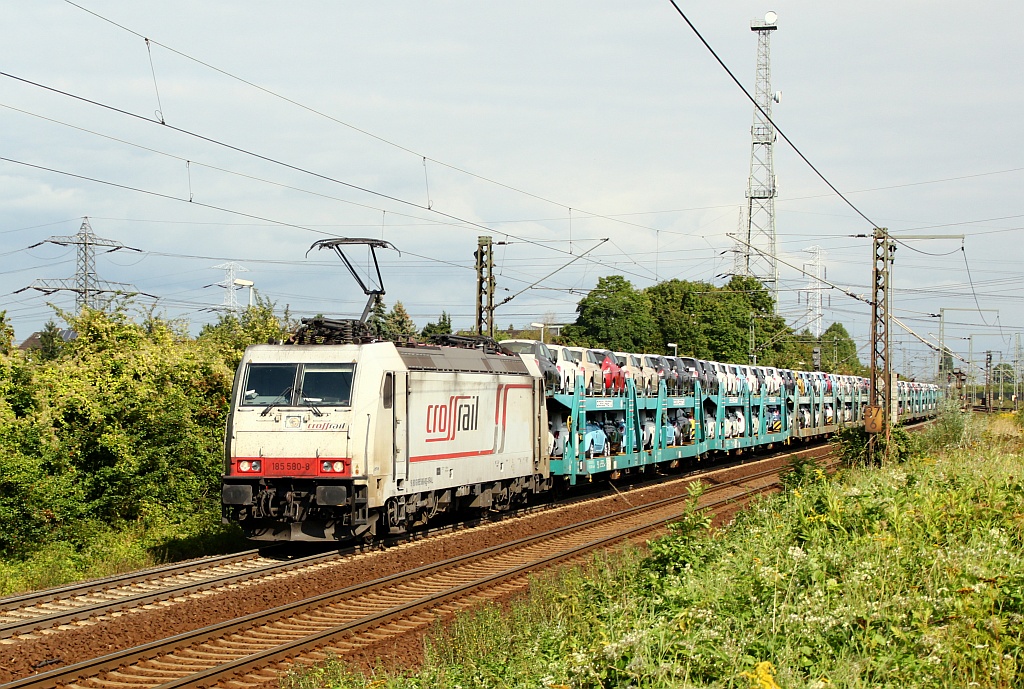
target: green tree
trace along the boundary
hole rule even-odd
[[[414,337],[418,332],[414,322],[405,309],[401,301],[397,301],[394,306],[385,317],[383,329],[387,339],[396,340]]]
[[[772,296],[759,281],[748,276],[734,276],[726,285],[719,287],[709,283],[671,280],[649,287],[645,291],[651,301],[658,329],[656,339],[658,351],[664,351],[668,342],[677,343],[679,354],[722,361],[746,362],[750,353],[752,339],[758,363],[768,365],[784,365],[790,357],[792,332],[781,317],[774,315]]]
[[[451,319],[447,312],[443,311],[437,323],[432,322],[428,322],[421,332],[421,339],[428,340],[431,335],[452,334]]]
[[[564,340],[586,346],[601,346],[617,351],[627,351],[632,352],[645,351],[654,344],[657,333],[657,325],[652,314],[650,298],[643,292],[635,290],[630,282],[623,277],[615,275],[599,278],[596,287],[579,302],[577,309],[578,316],[575,323],[564,328],[562,334]]]
[[[49,320],[44,326],[42,331],[39,334],[39,346],[37,354],[40,360],[45,361],[59,358],[63,351],[65,342],[62,336],[62,331],[53,320]]]
[[[864,375],[866,372],[858,357],[856,344],[844,326],[838,322],[834,322],[824,331],[819,339],[819,346],[821,347],[822,367],[827,372],[851,375]]]
[[[368,319],[367,324],[371,334],[378,339],[387,339],[386,334],[386,326],[387,312],[384,301],[381,295],[375,295],[372,307]]]
[[[792,361],[788,363],[788,367],[804,370],[808,370],[813,368],[813,348],[819,345],[819,340],[813,336],[809,329],[806,328],[798,334],[794,334],[791,340],[791,347]]]
[[[14,347],[14,329],[8,317],[6,309],[0,312],[0,354],[7,355],[13,351]]]
[[[715,288],[711,284],[700,282],[690,282],[673,279],[652,286],[644,290],[650,301],[657,329],[656,344],[650,351],[664,352],[668,342],[676,343],[680,354],[704,358],[712,358],[708,337],[709,326],[704,293]]]

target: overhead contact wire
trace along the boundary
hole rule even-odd
[[[344,121],[279,93],[192,56],[146,36],[70,0],[65,2],[95,17],[127,32],[161,47],[181,57],[201,65],[227,77],[245,84],[275,98],[282,100],[297,107],[400,150],[436,164],[499,187],[557,206],[566,206],[540,195],[513,186],[473,172],[460,167],[431,157]],[[590,213],[591,216],[630,226],[651,230],[655,228],[622,220],[614,216]]]
[[[0,71],[0,75],[27,84],[139,120],[153,124],[157,124],[185,135],[246,155],[352,189],[404,205],[431,212],[443,217],[493,233],[494,229],[473,221],[410,201],[335,178],[221,141],[171,124],[161,123],[147,117],[107,104],[5,72]],[[520,241],[560,253],[569,254],[567,252],[524,237],[509,235]],[[639,278],[647,277],[630,271],[622,271]],[[591,263],[603,265],[592,259],[587,260]],[[285,226],[289,223],[279,223]]]
[[[975,289],[964,247],[963,244],[960,248],[964,259],[966,269],[971,290],[977,308],[980,316],[984,324],[988,327],[988,324],[983,314]]]

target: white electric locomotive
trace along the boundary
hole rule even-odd
[[[247,537],[257,540],[344,540],[400,532],[425,522],[441,512],[476,508],[502,511],[551,486],[547,449],[541,445],[548,429],[543,378],[533,358],[495,354],[472,348],[423,345],[397,346],[390,342],[323,346],[315,344],[260,345],[247,348],[236,375],[226,436],[222,501],[225,518],[239,522]]]

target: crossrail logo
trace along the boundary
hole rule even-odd
[[[347,423],[343,422],[339,423],[335,422],[327,422],[315,422],[306,424],[306,429],[312,431],[324,430],[337,431],[342,431],[347,430]]]
[[[433,405],[428,405],[426,415],[426,442],[453,441],[459,432],[476,431],[479,426],[479,396],[467,396],[451,395],[447,404]]]

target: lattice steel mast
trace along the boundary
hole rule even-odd
[[[85,217],[77,234],[72,236],[54,236],[27,248],[32,248],[48,243],[64,246],[77,246],[76,274],[72,279],[39,279],[17,292],[33,289],[49,294],[59,291],[71,291],[76,293],[76,309],[80,312],[83,307],[98,308],[98,295],[103,294],[141,294],[134,286],[124,283],[111,282],[100,279],[96,272],[96,260],[95,256],[97,247],[106,248],[108,253],[122,249],[133,251],[142,251],[125,245],[117,241],[95,236],[87,217]]]
[[[778,305],[778,281],[777,246],[774,202],[777,195],[776,177],[774,171],[773,154],[776,132],[770,120],[772,102],[779,102],[779,96],[771,91],[770,44],[771,32],[776,30],[777,14],[768,11],[763,20],[751,21],[751,29],[758,35],[757,63],[755,79],[755,106],[751,137],[750,170],[746,195],[748,202],[746,218],[746,243],[739,273],[756,277],[769,290]]]
[[[808,276],[808,284],[802,292],[806,300],[806,313],[805,320],[812,334],[817,338],[821,338],[823,321],[823,287],[826,276],[822,260],[822,256],[828,253],[819,246],[815,245],[804,250],[806,252],[811,254],[812,259],[810,264],[804,264],[804,271]]]
[[[896,244],[890,239],[887,228],[875,228],[873,233],[872,312],[870,379],[869,405],[865,413],[865,430],[873,435],[869,436],[869,454],[874,462],[877,447],[876,434],[882,434],[887,447],[892,421],[892,382],[890,372],[889,316],[891,303],[890,282],[890,269]]]
[[[493,272],[493,253],[492,236],[478,236],[478,247],[475,253],[477,279],[476,284],[477,302],[475,320],[475,331],[477,335],[494,336],[494,302],[495,280]]]
[[[241,311],[240,305],[237,299],[236,291],[242,286],[249,286],[245,280],[241,286],[237,277],[237,273],[242,272],[248,272],[248,269],[234,261],[227,262],[213,266],[211,268],[225,271],[225,279],[213,285],[225,288],[225,294],[220,308],[224,311],[233,314],[237,316]],[[250,306],[251,304],[251,291],[250,293]]]

